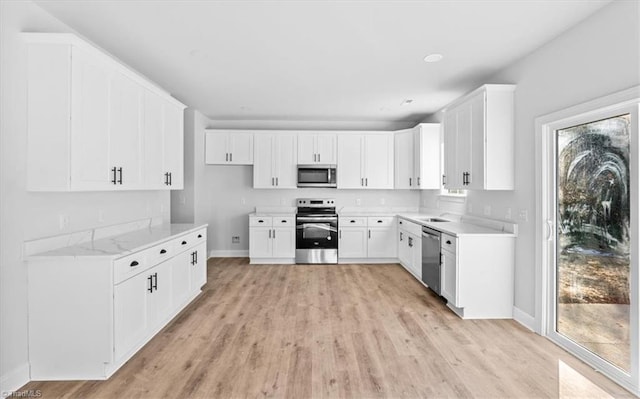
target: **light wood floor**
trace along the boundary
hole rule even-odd
[[[625,391],[545,339],[530,332],[513,321],[463,321],[447,309],[441,300],[417,282],[400,265],[247,265],[247,259],[225,258],[209,260],[208,282],[201,296],[107,381],[51,382],[31,382],[21,390],[41,390],[42,397],[105,398],[240,398],[277,397],[300,398],[424,398],[449,397],[459,398],[633,397]]]

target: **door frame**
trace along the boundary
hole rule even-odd
[[[536,212],[538,216],[535,228],[536,245],[535,258],[536,273],[535,284],[535,332],[546,337],[631,391],[640,396],[640,315],[639,301],[640,281],[638,261],[639,253],[639,216],[634,210],[639,209],[639,194],[640,178],[638,158],[640,154],[638,131],[638,120],[640,105],[640,85],[631,88],[537,118],[535,122],[536,141],[536,193]],[[555,203],[551,201],[555,194],[556,183],[555,158],[555,130],[584,123],[586,118],[593,121],[611,116],[615,112],[632,114],[632,130],[630,140],[630,198],[631,222],[630,291],[631,367],[628,375],[609,363],[566,338],[558,339],[559,334],[555,333],[555,286],[556,282],[554,270],[555,252]]]

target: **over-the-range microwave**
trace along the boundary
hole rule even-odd
[[[325,165],[317,164],[311,164],[309,165],[298,165],[297,174],[297,187],[330,187],[334,188],[337,187],[336,170],[337,170],[336,165],[324,164]]]

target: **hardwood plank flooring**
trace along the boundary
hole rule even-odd
[[[39,390],[44,398],[249,398],[271,397],[306,398],[553,398],[569,395],[576,397],[634,397],[626,391],[552,343],[510,320],[464,321],[448,310],[442,301],[419,283],[399,265],[249,265],[247,258],[216,258],[208,261],[208,282],[202,294],[113,376],[106,381],[31,382],[20,390]]]

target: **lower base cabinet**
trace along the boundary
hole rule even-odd
[[[422,277],[422,243],[421,239],[422,229],[421,225],[401,219],[398,222],[398,232],[397,239],[399,259],[402,266],[419,279]]]
[[[395,217],[383,216],[356,217],[340,216],[338,224],[339,228],[339,251],[338,249],[339,260],[348,262],[357,260],[361,260],[370,262],[375,260],[386,262],[397,258],[398,254],[398,249],[395,238],[396,233],[395,222]]]
[[[250,216],[249,221],[249,249],[250,263],[294,263],[295,259],[295,245],[296,241],[295,216],[287,214],[279,216]]]
[[[29,335],[31,380],[65,380],[106,379],[132,356],[199,294],[206,281],[206,227],[172,237],[166,241],[116,260],[106,257],[77,256],[58,260],[53,257],[35,258],[28,260],[29,288]]]

